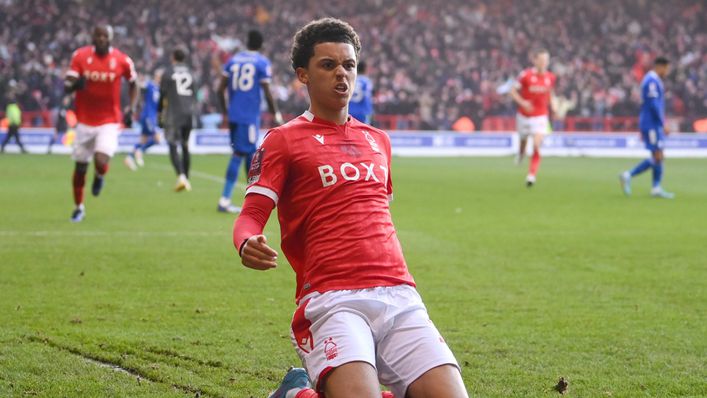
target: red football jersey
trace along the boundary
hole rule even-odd
[[[548,71],[544,73],[538,73],[534,68],[530,68],[523,71],[519,76],[517,80],[517,86],[521,97],[531,102],[533,106],[533,110],[529,112],[518,105],[518,112],[527,117],[548,115],[549,111],[550,96],[555,84],[556,78],[554,74]]]
[[[86,80],[85,87],[80,90],[76,91],[75,107],[78,122],[86,125],[95,126],[111,123],[120,123],[122,119],[120,99],[121,89],[121,77],[131,82],[136,81],[137,75],[132,60],[126,55],[120,51],[111,47],[105,56],[98,56],[93,46],[86,46],[74,51],[67,75],[77,77],[83,76]]]
[[[357,289],[404,284],[415,285],[408,270],[390,213],[389,202],[392,197],[392,184],[390,175],[391,155],[390,140],[386,133],[350,118],[343,126],[319,119],[309,112],[304,114],[284,125],[269,131],[252,161],[246,194],[260,194],[270,197],[277,205],[282,241],[282,250],[297,275],[297,300],[314,291]]]

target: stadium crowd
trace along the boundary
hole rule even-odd
[[[315,2],[311,0],[218,1],[183,2],[152,0],[89,1],[71,0],[0,0],[0,105],[4,106],[10,93],[16,93],[23,111],[54,110],[59,106],[63,79],[72,51],[90,42],[90,31],[96,22],[110,22],[115,28],[114,44],[133,58],[141,74],[166,65],[172,47],[184,43],[190,50],[190,59],[198,85],[198,98],[201,114],[218,113],[215,91],[221,66],[231,53],[242,47],[246,31],[255,27],[265,33],[264,53],[273,61],[275,94],[284,113],[300,113],[306,106],[306,92],[295,80],[289,62],[289,48],[294,30],[313,18],[332,15],[348,20],[360,34],[365,48],[363,55],[375,86],[375,110],[377,114],[418,115],[422,129],[449,129],[458,116],[468,115],[478,127],[486,116],[515,114],[514,107],[506,92],[512,79],[529,64],[528,53],[534,47],[546,47],[552,55],[551,69],[558,77],[559,116],[636,116],[640,99],[638,84],[658,53],[672,59],[674,71],[666,81],[668,114],[684,120],[683,129],[688,131],[692,120],[707,117],[707,32],[703,25],[707,18],[707,3],[700,1],[598,0],[590,2],[580,1],[541,0],[530,2],[515,0],[375,0]]]

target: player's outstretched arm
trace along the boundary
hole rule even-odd
[[[131,127],[132,123],[132,119],[133,115],[136,111],[139,94],[138,87],[136,81],[130,81],[129,84],[129,103],[123,111],[124,115],[124,123],[127,127]]]
[[[511,88],[510,94],[512,98],[516,104],[524,109],[529,112],[533,110],[533,107],[531,102],[523,98],[520,94],[515,86]]]
[[[283,125],[284,121],[278,107],[277,103],[274,98],[271,91],[270,87],[270,83],[266,82],[261,82],[261,86],[265,95],[266,101],[268,105],[270,111],[273,115],[274,119],[274,123],[277,125]]]
[[[277,266],[276,262],[278,253],[267,245],[267,239],[263,234],[264,227],[274,207],[274,202],[270,198],[263,195],[253,193],[247,195],[243,205],[243,209],[234,224],[233,237],[233,244],[238,251],[243,265],[250,268],[258,270],[266,270]]]
[[[86,81],[84,76],[78,77],[71,75],[65,77],[64,84],[64,94],[70,94],[78,90],[81,90],[85,87]]]
[[[228,83],[228,77],[222,75],[217,90],[217,97],[220,110],[223,117],[223,123],[227,125],[228,123],[228,107],[226,97],[226,91]]]

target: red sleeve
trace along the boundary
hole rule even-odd
[[[269,197],[277,204],[286,182],[290,167],[289,154],[287,143],[284,132],[276,128],[268,132],[259,148],[254,155],[248,175],[248,186],[246,190],[246,194],[255,193]]]
[[[240,254],[241,249],[246,240],[252,236],[261,234],[265,226],[274,207],[274,203],[269,197],[258,194],[251,194],[246,196],[243,204],[241,213],[234,223],[233,234],[233,244]]]
[[[124,56],[123,54],[125,66],[124,64],[124,70],[123,74],[124,78],[130,82],[132,82],[136,81],[137,77],[137,73],[132,60],[130,57],[124,54]]]
[[[524,69],[518,76],[516,79],[515,85],[517,89],[521,89],[525,84],[527,73],[526,69],[525,71]]]
[[[83,72],[83,68],[79,59],[80,57],[80,53],[77,49],[73,54],[71,59],[70,66],[65,76],[71,76],[77,78],[79,78]]]

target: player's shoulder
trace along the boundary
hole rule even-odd
[[[657,81],[656,77],[653,73],[649,72],[644,75],[644,76],[641,83],[642,83],[642,85],[646,86],[651,83]]]
[[[651,71],[646,74],[646,79],[650,81],[660,81],[660,77],[653,71]]]
[[[119,49],[114,47],[111,47],[110,52],[111,55],[120,59],[130,60],[130,57],[125,53]]]
[[[308,119],[306,113],[294,118],[280,126],[273,129],[278,131],[278,133],[297,135],[308,131],[313,128],[312,120]]]
[[[352,127],[358,130],[366,131],[371,134],[374,138],[378,138],[385,141],[389,141],[389,136],[387,132],[370,125],[362,122],[350,116],[350,123]]]
[[[184,63],[179,63],[175,65],[174,64],[173,69],[174,71],[184,73],[189,73],[192,71],[191,70],[188,64]]]
[[[280,147],[284,146],[285,137],[291,136],[292,132],[292,127],[291,125],[292,121],[288,122],[288,123],[269,129],[264,136],[262,141],[261,148],[267,148]]]
[[[93,46],[82,46],[84,47],[80,47],[73,52],[72,57],[77,58],[85,58],[92,54],[93,52]]]
[[[534,72],[533,68],[525,68],[520,72],[519,77],[524,78],[532,75]]]

